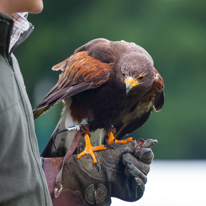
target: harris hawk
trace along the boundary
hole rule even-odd
[[[79,158],[86,153],[94,156],[93,151],[105,149],[107,148],[101,144],[105,143],[111,145],[114,143],[133,141],[130,137],[126,140],[120,140],[126,135],[132,133],[141,127],[147,120],[153,109],[160,111],[164,103],[164,84],[162,78],[153,65],[153,60],[146,50],[134,43],[130,43],[123,41],[110,41],[106,39],[101,38],[95,39],[80,47],[68,58],[51,69],[55,71],[61,70],[62,71],[56,84],[33,111],[35,119],[47,111],[54,105],[62,101],[64,105],[61,117],[55,129],[51,138],[42,154],[43,157],[54,157],[64,155],[72,143],[76,132],[61,133],[57,135],[53,145],[52,137],[69,126],[81,124],[81,122],[88,122],[90,136],[86,132],[84,137],[80,140],[79,145],[86,145],[86,149],[76,158]],[[94,164],[97,160],[93,157]],[[117,133],[113,133],[115,127]],[[89,151],[84,152],[89,148]]]

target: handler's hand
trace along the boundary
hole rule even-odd
[[[95,152],[95,154],[99,167],[99,171],[97,167],[93,162],[92,159],[88,154],[75,161],[75,158],[72,156],[69,161],[65,166],[63,172],[63,191],[65,187],[66,188],[78,192],[84,205],[97,205],[102,206],[111,204],[111,197],[116,197],[126,201],[136,201],[141,198],[144,192],[147,179],[146,175],[148,174],[150,167],[149,166],[153,159],[154,155],[150,148],[158,142],[155,140],[150,139],[145,141],[142,147],[139,151],[136,148],[134,143],[130,142],[125,144],[119,143],[113,145],[114,149],[110,148],[106,150]]]

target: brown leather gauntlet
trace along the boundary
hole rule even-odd
[[[60,168],[62,159],[60,158],[45,158],[44,161],[44,169],[47,179],[50,192],[54,205],[59,205],[64,206],[64,204],[65,198],[67,202],[65,205],[69,206],[70,205],[74,206],[85,205],[89,206],[94,205],[105,206],[111,204],[111,197],[116,197],[126,201],[136,201],[141,198],[144,192],[147,179],[146,175],[148,174],[150,167],[149,165],[152,161],[154,156],[150,147],[157,142],[153,140],[146,140],[140,151],[135,151],[134,147],[134,143],[118,144],[113,145],[114,149],[110,148],[106,150],[95,152],[96,157],[99,165],[99,169],[94,165],[90,156],[86,155],[75,161],[75,156],[73,155],[64,167],[62,179],[63,189],[58,198],[54,198],[53,192],[55,178]],[[51,163],[53,159],[53,167]]]

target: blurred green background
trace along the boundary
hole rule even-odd
[[[58,80],[59,72],[51,71],[52,66],[69,57],[75,49],[93,39],[101,37],[114,41],[119,40],[124,40],[130,42],[134,42],[144,48],[150,53],[154,60],[155,66],[164,79],[165,83],[165,104],[162,110],[158,113],[153,112],[145,125],[131,136],[138,138],[149,138],[158,139],[159,144],[154,147],[155,159],[205,159],[206,155],[206,127],[205,123],[206,117],[206,111],[205,107],[206,97],[206,23],[206,0],[147,0],[143,1],[131,0],[44,0],[44,9],[42,13],[37,15],[29,15],[29,19],[36,28],[28,40],[17,49],[14,53],[18,57],[27,89],[33,108],[37,105]],[[47,113],[36,120],[36,131],[41,152],[48,141],[59,119],[61,110],[63,105],[60,104],[55,106]]]

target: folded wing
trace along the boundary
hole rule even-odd
[[[62,72],[56,85],[52,89],[44,98],[41,102],[33,111],[35,120],[38,117],[49,110],[49,108],[63,100],[74,95],[89,89],[93,89],[98,87],[108,81],[110,74],[110,67],[109,63],[102,62],[98,59],[88,55],[88,51],[82,51],[75,53],[70,57],[62,62],[56,65],[51,69],[55,71],[62,70]]]

